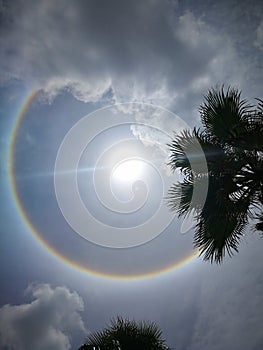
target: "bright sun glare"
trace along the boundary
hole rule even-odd
[[[133,182],[139,179],[143,175],[144,169],[144,164],[142,160],[138,160],[130,159],[131,160],[127,160],[120,162],[113,170],[113,174],[112,172],[113,179],[123,182]]]

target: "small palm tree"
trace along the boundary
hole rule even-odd
[[[125,319],[118,317],[112,320],[110,325],[103,330],[92,334],[88,337],[84,345],[82,345],[78,350],[150,350],[171,350],[164,344],[165,342],[162,337],[162,333],[158,326],[154,323],[145,321],[137,322],[133,320]]]
[[[259,220],[254,228],[263,231],[263,213],[262,209],[263,199],[263,103],[260,99],[256,107],[248,105],[246,101],[242,100],[240,91],[229,87],[226,92],[222,86],[222,89],[211,89],[205,97],[205,102],[200,106],[201,121],[204,129],[195,129],[191,131],[184,130],[181,134],[175,136],[169,146],[171,153],[169,163],[173,171],[178,169],[184,176],[184,180],[171,186],[168,196],[168,203],[172,209],[178,212],[179,216],[186,216],[190,211],[194,212],[196,223],[194,241],[194,245],[199,248],[205,259],[221,263],[226,251],[231,255],[238,250],[238,244],[250,219],[255,218]],[[198,195],[193,198],[193,190],[200,187],[200,193],[208,182],[208,188],[205,203],[200,202]],[[205,156],[206,163],[204,167],[194,165],[201,164],[202,156]]]

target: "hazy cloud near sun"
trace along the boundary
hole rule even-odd
[[[230,79],[235,84],[242,84],[242,73],[245,69],[239,60],[234,45],[230,38],[217,33],[216,29],[211,27],[191,12],[180,13],[176,5],[171,2],[153,0],[124,2],[120,0],[108,1],[88,1],[65,2],[60,0],[55,2],[45,1],[19,1],[1,6],[5,26],[0,39],[2,69],[0,73],[2,81],[10,79],[23,79],[29,86],[45,88],[51,98],[61,89],[69,89],[77,99],[85,101],[97,101],[107,94],[116,102],[141,100],[156,103],[167,107],[177,105],[176,113],[180,113],[187,99],[194,104],[194,96],[201,93],[215,83]]]
[[[30,303],[19,305],[11,305],[7,304],[0,308],[0,345],[1,349],[6,347],[18,350],[67,350],[71,348],[70,337],[73,332],[85,332],[85,328],[80,313],[84,310],[83,299],[75,292],[71,292],[65,287],[52,287],[48,284],[42,284],[29,287],[27,291],[32,295],[33,299]]]

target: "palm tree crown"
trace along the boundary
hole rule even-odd
[[[244,232],[246,226],[251,218],[258,218],[258,223],[254,226],[258,230],[263,231],[263,214],[262,209],[263,197],[263,103],[260,99],[257,106],[252,106],[242,99],[239,91],[231,87],[226,90],[222,89],[211,89],[205,97],[204,103],[200,106],[200,112],[203,129],[185,130],[175,137],[169,145],[170,151],[170,165],[173,171],[178,170],[184,175],[184,181],[173,184],[168,195],[168,203],[172,209],[178,212],[179,216],[186,216],[190,211],[194,212],[196,221],[194,243],[206,260],[214,261],[220,264],[226,251],[231,255],[238,250],[238,244]],[[203,204],[199,196],[193,196],[194,191],[199,188],[199,194],[204,190],[207,183],[206,199]],[[200,159],[205,156],[205,166]]]
[[[150,350],[172,350],[164,344],[165,342],[162,337],[162,333],[158,326],[154,323],[145,321],[137,322],[133,320],[125,319],[118,317],[112,320],[110,325],[104,330],[91,334],[87,339],[84,345],[79,348],[79,350]]]

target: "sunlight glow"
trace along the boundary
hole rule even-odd
[[[122,182],[133,182],[140,179],[142,176],[144,172],[145,168],[145,166],[142,160],[134,159],[129,159],[119,163],[113,170],[112,177],[113,175],[113,179]]]

